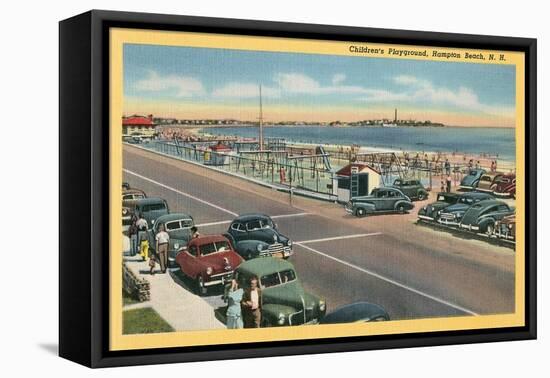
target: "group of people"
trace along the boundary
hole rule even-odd
[[[132,256],[137,255],[138,251],[144,262],[145,261],[149,260],[150,274],[154,275],[157,262],[160,265],[161,273],[165,274],[168,267],[168,258],[170,235],[166,232],[164,224],[160,224],[154,238],[155,246],[155,253],[150,253],[149,234],[147,220],[141,215],[133,214],[130,226],[128,230],[128,234],[130,238],[130,251]],[[197,227],[193,226],[191,229],[192,238],[200,237]]]
[[[228,329],[253,328],[260,328],[261,324],[261,313],[262,293],[259,285],[258,278],[254,276],[250,278],[249,287],[245,289],[239,287],[237,280],[233,279],[227,293],[225,295],[228,305],[226,314],[227,320],[226,324]]]

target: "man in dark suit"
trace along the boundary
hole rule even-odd
[[[250,280],[250,286],[245,291],[241,302],[243,319],[244,323],[244,328],[260,328],[261,322],[261,313],[262,295],[261,290],[259,286],[258,278],[254,276]]]

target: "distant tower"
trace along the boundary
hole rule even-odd
[[[397,112],[397,108],[395,108],[395,110],[394,123],[397,124],[398,119]]]

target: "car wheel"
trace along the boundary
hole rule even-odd
[[[419,201],[423,201],[426,197],[425,193],[421,192],[418,195],[418,199]]]
[[[358,208],[356,211],[356,215],[359,217],[365,217],[367,215],[366,210],[362,208]]]
[[[405,209],[403,205],[399,205],[398,209],[397,209],[400,214],[404,214],[405,213]]]
[[[204,284],[204,280],[202,276],[200,275],[196,278],[196,282],[195,284],[196,288],[196,292],[199,296],[203,296],[206,295],[207,291],[207,289],[205,285]]]

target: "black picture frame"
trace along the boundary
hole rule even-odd
[[[136,13],[93,10],[60,22],[59,53],[60,180],[59,277],[59,356],[90,367],[148,364],[334,352],[532,339],[536,338],[536,210],[537,206],[536,179],[536,43],[535,39],[319,25]],[[404,44],[518,51],[526,53],[525,99],[526,243],[525,305],[526,323],[524,327],[357,337],[316,340],[287,341],[234,345],[221,345],[143,350],[109,351],[108,306],[108,252],[109,164],[109,112],[109,29],[113,27],[312,39],[379,42]],[[75,270],[74,266],[88,268]]]

